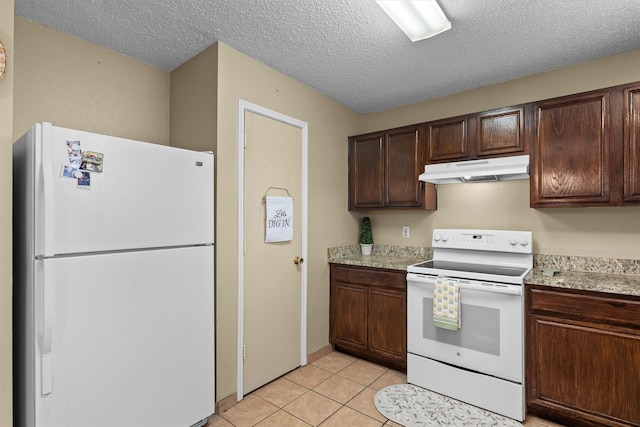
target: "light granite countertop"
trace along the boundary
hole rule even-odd
[[[431,248],[413,247],[405,247],[388,245],[378,246],[374,245],[371,256],[362,256],[359,245],[346,246],[333,248],[328,248],[328,262],[330,263],[369,267],[376,268],[398,270],[406,271],[408,265],[413,264],[430,259],[432,255]]]
[[[563,288],[636,296],[640,296],[640,260],[552,255],[534,255],[534,269],[531,276],[525,279],[525,284],[532,284]],[[546,276],[542,274],[543,269],[549,269],[559,271],[555,276]]]
[[[525,284],[546,286],[636,296],[640,296],[640,260],[550,255],[534,255],[534,268],[529,276],[525,280]],[[406,266],[430,259],[432,255],[432,248],[416,247],[406,247],[386,245],[374,245],[372,255],[368,256],[361,255],[359,245],[328,248],[328,262],[331,263],[406,271]],[[551,269],[559,271],[555,276],[543,276],[543,269]]]
[[[530,277],[525,279],[525,285],[541,285],[560,288],[574,289],[625,295],[640,296],[640,275],[631,275],[593,272],[563,271],[554,276],[544,276],[541,268],[534,268]]]

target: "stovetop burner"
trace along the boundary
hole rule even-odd
[[[450,261],[436,260],[431,260],[425,262],[413,265],[414,269],[430,269],[445,270],[463,273],[476,273],[516,277],[521,276],[528,272],[528,268],[480,264],[474,264]]]
[[[407,270],[409,274],[419,274],[462,279],[486,281],[522,285],[525,277],[533,267],[532,245],[532,233],[525,231],[453,229],[434,229],[432,238],[433,258],[429,260],[409,266]]]

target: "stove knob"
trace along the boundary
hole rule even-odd
[[[519,244],[522,246],[527,246],[529,242],[526,236],[522,235],[519,240]]]
[[[436,233],[435,235],[434,233],[433,239],[436,243],[437,242],[441,240],[441,235],[438,233]]]
[[[515,246],[518,242],[518,241],[515,234],[514,234],[510,237],[509,242],[509,244],[513,246]]]
[[[442,237],[443,242],[447,242],[449,239],[448,235],[446,234],[445,233]]]

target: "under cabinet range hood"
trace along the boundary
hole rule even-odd
[[[419,176],[419,180],[435,184],[445,184],[475,182],[482,182],[508,180],[525,179],[529,179],[529,155],[521,155],[515,156],[486,159],[434,164],[426,165],[424,173]]]

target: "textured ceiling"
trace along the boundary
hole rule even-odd
[[[16,14],[168,71],[172,70],[218,41],[222,42],[362,113],[373,112],[496,83],[640,48],[640,0],[438,0],[452,24],[452,29],[433,38],[413,43],[398,29],[373,0],[15,0]]]

